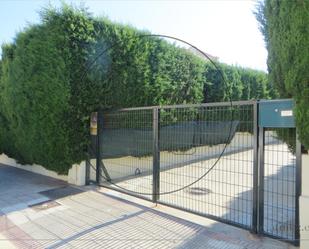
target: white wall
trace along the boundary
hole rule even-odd
[[[53,171],[47,169],[40,165],[35,164],[31,165],[22,165],[18,163],[17,163],[15,159],[11,158],[4,154],[0,154],[0,163],[6,165],[18,168],[32,172],[43,175],[51,177],[68,182],[68,183],[81,186],[86,184],[85,183],[85,177],[86,169],[85,162],[83,162],[79,164],[74,164],[69,171],[68,175],[60,175]]]
[[[303,249],[308,249],[309,247],[309,154],[303,154],[302,159],[302,190],[301,195],[299,200],[300,216],[300,248]]]

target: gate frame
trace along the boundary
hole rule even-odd
[[[159,137],[159,130],[160,110],[158,107],[154,107],[156,108],[153,108],[153,180],[153,185],[152,192],[153,190],[152,197],[152,202],[157,203],[159,199],[160,189],[160,158]]]
[[[299,199],[301,192],[301,144],[298,138],[296,132],[296,149],[295,156],[296,160],[295,169],[295,223],[294,240],[284,239],[278,236],[272,235],[264,232],[264,182],[265,178],[264,171],[264,160],[265,132],[265,128],[269,127],[259,127],[259,146],[258,153],[259,161],[258,159],[259,168],[258,179],[259,177],[258,184],[258,208],[256,232],[258,234],[262,234],[269,237],[282,240],[293,244],[299,246],[300,233],[299,224]]]
[[[295,180],[296,184],[295,189],[295,240],[290,240],[268,234],[263,232],[264,218],[264,147],[264,140],[265,127],[261,127],[259,124],[259,106],[261,102],[258,100],[246,100],[247,101],[223,102],[219,102],[195,104],[166,105],[160,106],[136,107],[118,109],[118,111],[145,110],[153,110],[153,161],[152,198],[148,198],[119,189],[117,189],[103,185],[107,188],[152,202],[161,204],[218,221],[227,224],[246,229],[253,233],[262,235],[276,239],[279,239],[293,244],[297,246],[299,245],[299,239],[300,235],[299,230],[299,197],[301,193],[301,144],[296,134],[296,159]],[[216,106],[240,106],[243,105],[253,105],[253,163],[252,167],[253,171],[252,200],[252,217],[251,226],[242,225],[213,215],[199,213],[194,211],[188,210],[184,208],[161,202],[159,198],[160,188],[160,155],[159,140],[160,126],[159,122],[160,114],[160,109],[165,108],[207,107]],[[103,114],[102,110],[98,110],[98,132],[96,140],[96,183],[87,179],[87,183],[92,182],[100,186],[100,174],[106,170],[101,161],[102,156],[99,148],[102,146],[101,134],[103,121]],[[269,100],[275,102],[285,100],[287,99],[281,99],[279,100]],[[89,172],[87,175],[89,178]]]
[[[262,234],[268,237],[281,240],[290,243],[298,247],[300,243],[299,214],[299,198],[301,194],[301,161],[302,156],[301,150],[302,144],[298,138],[296,126],[292,126],[290,125],[277,127],[271,126],[266,126],[260,125],[259,120],[259,113],[257,112],[258,138],[258,145],[257,149],[258,159],[258,171],[257,178],[258,176],[257,189],[257,206],[256,233],[258,234]],[[296,135],[295,160],[295,217],[294,238],[293,240],[285,239],[279,236],[272,235],[264,232],[264,196],[265,164],[264,160],[265,140],[265,128],[295,128]],[[267,102],[278,102],[293,101],[293,99],[280,99],[276,100],[267,100]],[[256,101],[258,106],[262,102]],[[294,120],[294,113],[293,118]]]

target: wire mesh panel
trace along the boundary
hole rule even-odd
[[[265,139],[264,154],[264,181],[263,186],[264,196],[264,214],[263,229],[265,233],[273,236],[290,240],[295,240],[297,226],[296,217],[296,158],[295,154],[296,148],[296,128],[278,128],[272,129],[268,128],[265,132],[264,139]]]
[[[253,133],[254,119],[253,104],[232,105],[232,108],[228,102],[227,105],[187,107],[172,107],[160,108],[160,133],[159,137],[160,157],[160,194],[160,202],[166,204],[200,214],[212,217],[245,227],[251,228],[252,224],[253,196],[253,173],[254,161],[253,157],[254,137]]]
[[[266,128],[258,122],[258,101],[240,101],[231,103],[215,103],[153,107],[131,108],[105,113],[100,118],[98,135],[96,139],[97,147],[96,159],[90,154],[90,166],[96,160],[97,169],[96,175],[88,174],[89,179],[95,178],[101,185],[148,199],[239,226],[261,233],[295,242],[298,238],[298,198],[300,190],[297,186],[297,179],[300,179],[299,161],[300,156],[296,157],[300,152],[300,143],[296,141],[296,128]]]
[[[100,156],[101,160],[100,171],[100,180],[102,185],[111,187],[126,192],[143,196],[142,192],[147,194],[143,197],[152,197],[147,193],[152,193],[152,189],[153,151],[152,147],[153,135],[152,125],[153,121],[153,109],[139,110],[118,111],[103,114],[103,120],[101,121],[100,138]]]

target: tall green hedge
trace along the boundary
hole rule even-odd
[[[66,41],[64,36],[60,32],[60,27],[43,25],[31,27],[17,36],[15,44],[3,46],[3,75],[1,79],[1,85],[0,102],[2,118],[1,126],[1,146],[3,151],[8,154],[25,163],[38,163],[49,166],[54,169],[60,172],[71,162],[68,158],[71,153],[68,146],[69,138],[67,132],[67,120],[69,115],[70,107],[67,101],[71,94],[70,92],[68,66],[65,60],[70,56],[63,45]]]
[[[89,114],[98,109],[160,104],[191,103],[201,102],[203,97],[202,93],[203,83],[202,73],[203,67],[202,61],[188,52],[161,39],[151,37],[142,38],[143,33],[131,27],[115,24],[105,19],[97,19],[92,17],[84,10],[64,6],[61,10],[53,9],[44,9],[41,14],[42,20],[41,24],[31,26],[16,36],[15,43],[3,46],[3,65],[2,69],[0,102],[1,110],[1,129],[0,142],[2,151],[16,158],[23,163],[39,163],[60,173],[66,173],[71,165],[84,159],[86,149],[89,139]],[[102,50],[111,46],[108,52],[99,56]]]
[[[60,9],[48,8],[41,11],[41,24],[30,26],[22,32],[18,33],[13,43],[2,45],[2,53],[0,83],[0,152],[4,152],[23,163],[37,163],[60,173],[66,173],[72,164],[84,160],[89,138],[89,116],[92,111],[125,107],[168,104],[193,103],[228,100],[230,90],[234,100],[256,98],[269,98],[268,84],[264,73],[220,64],[228,80],[224,83],[213,66],[190,52],[158,37],[147,36],[148,32],[141,32],[132,27],[112,23],[108,19],[92,17],[86,10],[65,6]],[[256,96],[254,87],[261,88],[261,93]],[[245,78],[246,74],[251,75],[250,81]]]
[[[309,0],[266,0],[259,3],[256,15],[261,26],[261,30],[264,36],[268,53],[268,64],[270,80],[276,85],[280,93],[281,97],[293,97],[296,103],[295,111],[296,115],[296,123],[299,137],[303,145],[308,149],[309,145],[309,74],[308,66],[309,64]]]
[[[273,88],[271,83],[268,79],[267,74],[262,71],[247,68],[243,68],[229,65],[221,63],[217,63],[220,67],[223,72],[225,77],[225,81],[223,81],[222,77],[216,68],[210,63],[206,63],[204,73],[206,83],[204,85],[204,102],[213,102],[235,100],[265,99],[273,99],[278,97],[277,91]]]

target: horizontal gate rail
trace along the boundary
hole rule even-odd
[[[162,108],[166,109],[177,108],[183,108],[202,107],[210,107],[229,106],[233,106],[248,105],[253,104],[257,102],[256,100],[245,100],[247,101],[242,101],[216,102],[206,103],[192,104],[188,104],[170,105],[166,105],[139,107],[134,107],[117,109],[116,111],[123,111],[142,110],[148,110],[156,108]]]

